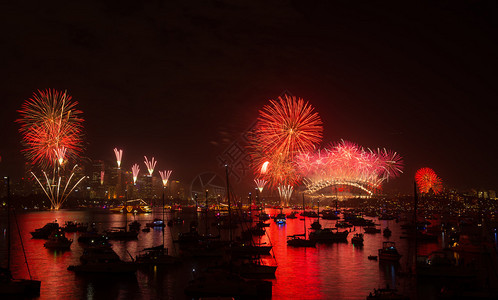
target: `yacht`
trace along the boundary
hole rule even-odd
[[[33,232],[31,232],[32,238],[37,239],[48,239],[48,238],[53,231],[59,229],[59,225],[56,219],[56,221],[48,223],[41,228],[35,229],[35,231]]]
[[[47,241],[46,243],[45,241],[44,247],[49,249],[58,250],[70,249],[70,247],[73,241],[72,239],[68,239],[65,235],[64,231],[60,229],[57,230],[52,232]]]
[[[388,261],[399,261],[402,255],[399,254],[395,246],[395,242],[389,241],[384,241],[381,249],[378,249],[378,254],[379,260]]]
[[[153,247],[146,248],[137,256],[135,260],[136,264],[141,265],[170,265],[177,264],[181,262],[180,258],[174,256],[168,255],[168,249],[161,245]]]
[[[138,266],[133,262],[126,262],[121,260],[118,255],[114,252],[110,246],[106,245],[101,245],[97,246],[93,246],[85,248],[83,254],[80,258],[81,264],[79,265],[72,265],[68,267],[68,270],[78,273],[104,273],[127,274],[136,272]]]
[[[364,242],[364,235],[361,233],[355,233],[352,239],[351,240],[352,244],[356,246],[363,246]]]
[[[315,240],[306,239],[306,238],[305,234],[298,234],[294,235],[288,236],[287,244],[288,246],[297,247],[315,247],[317,241]]]
[[[324,228],[310,233],[309,236],[310,240],[315,240],[316,242],[320,242],[324,243],[329,242],[347,242],[347,237],[349,233],[348,231],[344,231],[340,232],[335,228]]]

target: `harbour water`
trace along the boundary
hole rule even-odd
[[[406,271],[409,265],[409,240],[402,238],[403,231],[397,222],[373,219],[382,229],[388,226],[392,231],[392,236],[386,239],[381,233],[365,235],[364,247],[356,247],[350,242],[354,232],[362,232],[361,226],[352,228],[347,243],[317,244],[316,248],[293,248],[286,245],[287,236],[304,233],[303,222],[300,217],[296,219],[288,219],[286,224],[278,225],[271,220],[266,236],[261,237],[261,242],[273,245],[273,256],[265,257],[266,263],[278,265],[275,278],[271,280],[273,284],[272,299],[364,299],[374,289],[388,286],[396,288],[405,295],[415,294],[415,282],[409,277],[399,276],[399,272]],[[25,212],[17,212],[17,221],[19,225],[31,276],[42,281],[40,299],[189,299],[184,293],[184,289],[193,275],[211,262],[203,260],[186,259],[180,266],[163,268],[155,267],[138,271],[135,276],[120,277],[90,275],[82,276],[67,270],[67,266],[78,264],[83,249],[77,241],[79,233],[67,233],[66,236],[74,240],[69,251],[55,251],[44,248],[44,240],[31,238],[30,232],[56,219],[62,225],[67,221],[94,223],[100,231],[114,227],[125,226],[125,215],[103,210],[72,210]],[[112,241],[113,248],[123,260],[129,261],[145,248],[163,244],[163,229],[154,229],[149,232],[139,232],[138,240],[126,241]],[[12,254],[11,267],[14,277],[21,278],[29,277],[18,233],[14,226],[12,233]],[[172,227],[166,227],[164,231],[164,242],[173,256],[180,252],[172,239],[177,237],[179,232],[188,232],[190,221],[196,216],[192,214],[181,214],[185,221]],[[399,252],[403,255],[399,263],[385,263],[368,259],[368,255],[376,255],[383,241],[395,241]],[[162,218],[162,211],[158,209],[151,214],[127,215],[127,223],[136,220],[144,225],[155,218]],[[426,254],[441,247],[438,243],[426,244],[419,247],[418,254]],[[1,240],[2,255],[4,266],[6,257],[6,238],[5,230]],[[319,220],[323,227],[334,227],[336,220]],[[205,233],[205,223],[200,215],[198,232]],[[177,217],[179,213],[166,213],[167,220]],[[228,230],[221,230],[222,238],[228,239]],[[275,209],[266,209],[270,215],[278,213]],[[1,229],[5,228],[5,218],[2,218]],[[308,228],[313,219],[306,218]],[[426,299],[432,298],[429,292]],[[210,228],[214,232],[214,228],[209,224]]]

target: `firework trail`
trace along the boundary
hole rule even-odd
[[[71,97],[65,92],[60,92],[55,90],[47,89],[33,94],[32,98],[25,101],[19,111],[21,118],[15,121],[21,125],[19,130],[22,135],[23,152],[33,165],[38,165],[43,168],[52,167],[56,165],[58,158],[57,150],[66,149],[65,157],[68,159],[77,159],[83,150],[82,129],[83,120],[81,117],[82,112],[76,109],[77,102],[72,102]]]
[[[282,186],[278,186],[278,190],[280,197],[283,201],[282,205],[284,206],[288,206],[290,201],[291,196],[293,191],[293,186],[289,185],[280,185]]]
[[[60,166],[64,166],[63,165],[65,161],[66,151],[67,150],[64,146],[60,147],[62,148],[54,149],[55,153],[55,157]]]
[[[436,174],[433,169],[426,167],[418,170],[415,175],[415,180],[419,189],[419,192],[425,194],[429,193],[432,190],[436,195],[442,192],[443,187],[442,185],[442,181]]]
[[[254,179],[255,182],[258,189],[260,193],[263,191],[265,184],[266,186],[267,181],[263,179]]]
[[[134,185],[136,185],[136,183],[140,169],[138,164],[134,164],[132,167],[132,173]]]
[[[166,187],[170,176],[171,176],[172,170],[167,170],[169,171],[159,171],[163,184],[164,187]]]
[[[157,160],[156,162],[153,156],[150,162],[145,155],[144,156],[145,160],[144,162],[146,166],[150,176],[152,176],[154,169],[157,163]]]
[[[122,163],[122,158],[123,150],[121,149],[114,148],[114,152],[115,154],[116,160],[118,167],[118,169],[120,169],[121,161]]]
[[[262,166],[261,169],[260,173],[264,175],[267,174],[268,170],[269,161],[265,161]]]

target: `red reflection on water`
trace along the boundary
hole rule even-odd
[[[271,225],[267,230],[268,236],[263,236],[259,242],[272,244],[275,257],[264,257],[268,264],[277,264],[276,279],[272,280],[273,284],[273,299],[291,298],[296,299],[363,299],[375,288],[383,287],[387,284],[404,291],[406,283],[397,279],[396,273],[409,267],[409,240],[399,238],[404,234],[397,223],[393,221],[378,221],[382,229],[388,226],[392,231],[391,241],[395,241],[398,250],[403,256],[398,264],[385,264],[367,259],[369,255],[377,255],[377,251],[386,239],[380,234],[365,234],[365,245],[357,248],[350,243],[337,243],[328,245],[318,244],[316,248],[298,248],[286,247],[287,236],[304,233],[303,220],[290,218],[285,225],[278,226],[271,220]],[[74,241],[70,251],[62,252],[51,251],[43,247],[44,240],[31,239],[30,232],[56,219],[63,225],[65,221],[94,222],[99,230],[124,225],[125,219],[123,214],[111,214],[105,211],[59,211],[57,212],[34,212],[17,215],[19,222],[31,273],[35,279],[43,280],[40,299],[71,298],[117,298],[121,297],[185,299],[183,290],[191,276],[192,269],[199,267],[197,262],[186,262],[181,268],[162,272],[153,269],[138,272],[136,277],[111,281],[107,278],[98,278],[79,276],[67,270],[68,265],[78,264],[82,249],[77,240],[79,233],[67,233]],[[134,257],[144,248],[163,244],[163,230],[152,230],[148,233],[140,232],[138,240],[126,242],[113,242],[113,248],[123,260],[130,260],[129,254]],[[14,246],[12,264],[13,274],[19,278],[27,278],[28,274],[21,249],[17,232],[13,233]],[[172,236],[176,238],[179,232],[187,232],[190,220],[186,219],[184,223],[164,230],[165,243],[172,253],[176,253],[172,240]],[[142,225],[156,217],[162,218],[162,212],[146,215],[128,216],[127,222],[137,219]],[[424,244],[419,251],[424,253],[438,248],[438,244]],[[334,227],[336,221],[328,220],[319,220],[324,227]],[[199,232],[204,233],[204,222],[201,218]],[[209,225],[213,235],[218,233],[214,226]],[[307,229],[314,219],[306,218]],[[228,238],[228,231],[221,231],[222,237]],[[279,211],[267,210],[272,215]],[[347,237],[349,242],[354,232]],[[356,226],[357,232],[362,229]],[[185,216],[192,219],[193,215]]]

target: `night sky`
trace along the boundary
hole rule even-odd
[[[216,158],[257,118],[259,109],[286,90],[309,101],[318,111],[324,123],[324,145],[343,139],[371,148],[384,147],[396,151],[405,159],[404,175],[384,185],[386,191],[411,192],[414,172],[420,167],[432,167],[447,187],[459,189],[498,189],[498,148],[496,139],[498,126],[497,39],[497,5],[495,1],[442,1],[438,3],[391,4],[375,1],[282,1],[277,4],[269,1],[147,1],[105,1],[89,0],[76,3],[65,1],[14,1],[0,4],[2,79],[0,83],[1,108],[0,113],[0,175],[21,176],[24,162],[16,120],[22,103],[38,89],[67,89],[84,113],[86,137],[86,158],[114,161],[113,147],[124,148],[123,163],[125,169],[137,162],[144,171],[143,156],[154,156],[158,161],[157,170],[173,169],[173,179],[189,182],[199,173],[207,170],[220,171]]]

